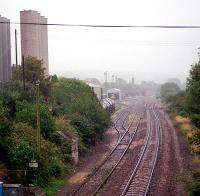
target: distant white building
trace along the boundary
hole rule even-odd
[[[103,95],[102,94],[102,87],[100,85],[96,85],[89,82],[86,82],[92,89],[95,94],[99,100],[101,100]]]
[[[107,97],[112,99],[115,100],[121,100],[122,98],[122,94],[120,89],[114,88],[110,88],[112,89],[108,89],[107,92]]]

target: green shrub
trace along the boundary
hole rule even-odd
[[[192,123],[195,123],[193,124],[200,128],[200,114],[192,113],[191,112],[190,116]]]
[[[41,153],[38,160],[39,166],[38,170],[34,172],[34,182],[38,185],[43,187],[47,185],[48,185],[49,182],[52,176],[57,177],[63,174],[64,170],[65,172],[64,158],[59,148],[53,143],[47,140],[42,140],[41,144]]]
[[[34,66],[35,59],[29,58],[32,70],[27,70],[30,77],[26,78],[26,90],[23,92],[23,86],[21,81],[12,81],[3,85],[3,88],[0,89],[0,146],[6,154],[9,169],[24,170],[28,170],[27,177],[24,182],[33,183],[46,188],[46,192],[49,192],[49,195],[53,195],[60,184],[52,184],[52,180],[55,182],[55,178],[60,177],[65,172],[71,172],[73,168],[73,163],[71,153],[72,138],[73,139],[78,137],[78,146],[80,154],[84,153],[89,145],[95,144],[96,139],[102,139],[103,134],[109,123],[109,116],[102,107],[89,86],[80,81],[72,79],[58,79],[54,76],[52,84],[50,84],[50,80],[44,78],[43,71],[40,66],[41,62],[37,61],[38,65]],[[40,103],[41,143],[40,151],[37,144],[36,104],[35,97],[36,91],[34,82],[39,78],[35,74],[39,69],[41,82],[40,90],[45,98],[40,96]],[[38,164],[38,168],[30,169],[29,164],[33,157],[33,153]],[[16,79],[21,79],[20,68],[16,74]],[[58,132],[62,132],[67,137],[59,137]],[[51,113],[46,101],[53,107]],[[22,177],[17,175],[16,181],[19,182]],[[51,85],[53,84],[51,100],[49,95],[51,91]],[[52,185],[52,189],[49,187]],[[56,117],[57,121],[55,122]]]
[[[200,194],[200,172],[195,172],[193,175],[194,183],[192,187],[191,188],[190,192],[190,196],[199,196]]]
[[[18,123],[14,125],[13,130],[7,139],[7,143],[10,143],[7,147],[7,152],[9,160],[9,165],[14,169],[29,169],[29,162],[33,159],[33,153],[39,165],[38,169],[32,171],[28,174],[30,180],[32,180],[39,185],[43,186],[47,185],[51,177],[53,176],[57,177],[62,175],[65,169],[64,164],[63,156],[59,148],[53,143],[49,141],[42,138],[41,143],[41,152],[39,153],[37,146],[37,133],[35,129],[26,124],[22,123]]]
[[[186,107],[186,95],[185,91],[181,91],[176,94],[172,95],[170,95],[166,98],[164,100],[167,105],[167,110],[172,113],[177,113],[179,115],[183,116],[187,116],[188,114]]]
[[[187,85],[186,92],[187,94],[186,99],[187,97],[186,102],[187,108],[189,112],[192,122],[198,127],[200,128],[200,87],[200,62],[198,62],[191,66],[190,74],[188,78],[187,79]]]
[[[82,140],[86,145],[94,145],[96,139],[101,139],[105,130],[109,124],[109,117],[105,110],[101,106],[99,102],[92,92],[91,88],[86,84],[78,80],[72,79],[61,78],[59,81],[54,84],[52,93],[53,101],[53,111],[55,115],[65,115],[70,119],[70,123],[74,126]]]
[[[16,168],[27,169],[28,167],[29,162],[32,160],[33,154],[34,153],[36,157],[38,154],[37,147],[36,134],[36,130],[33,129],[33,128],[26,124],[22,123],[18,123],[14,125],[13,130],[7,139],[7,143],[10,145],[7,145],[7,150],[10,166]]]
[[[3,106],[3,107],[7,109],[8,116],[10,119],[15,117],[16,109],[16,101],[19,100],[20,95],[17,91],[13,91],[2,89],[0,91],[0,95]]]
[[[52,177],[50,180],[48,185],[44,187],[43,186],[43,191],[45,192],[47,196],[54,196],[61,187],[64,186],[64,180],[57,179]]]
[[[30,103],[26,101],[22,101],[24,102],[17,102],[16,110],[16,122],[20,122],[27,123],[31,126],[35,128],[37,127],[36,121],[37,123],[36,116],[36,104]],[[41,132],[44,138],[52,138],[54,134],[55,130],[55,120],[51,114],[48,107],[46,105],[42,104],[40,104],[40,118]]]
[[[5,141],[3,141],[4,139],[3,138],[9,134],[11,130],[12,124],[12,122],[7,119],[7,110],[3,105],[2,101],[0,99],[0,144],[1,144]]]

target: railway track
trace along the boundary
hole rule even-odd
[[[133,118],[132,118],[130,123],[126,121],[131,120],[128,118],[130,115],[130,108],[129,110],[125,110],[117,119],[114,124],[114,126],[117,131],[119,135],[118,141],[116,145],[106,158],[104,160],[85,181],[79,188],[72,193],[71,192],[70,196],[79,195],[96,195],[100,189],[101,189],[117,166],[122,159],[130,145],[130,144],[133,139],[133,137],[137,130],[139,123],[140,119],[135,119],[135,113]],[[133,123],[136,123],[137,125],[132,133],[130,133],[130,129]]]
[[[148,192],[149,187],[153,174],[159,152],[161,137],[161,127],[158,115],[156,113],[153,107],[151,107],[151,108],[147,110],[147,115],[148,125],[146,138],[142,149],[136,165],[132,171],[131,176],[121,188],[122,190],[121,196],[129,196],[127,195],[136,196],[146,196]]]
[[[125,122],[127,118],[130,113],[128,109],[125,109],[125,110],[121,112],[117,118],[117,120],[115,120],[114,125],[115,130],[117,131],[118,137],[118,143],[123,134],[126,130],[127,128],[125,124]]]

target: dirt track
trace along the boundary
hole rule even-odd
[[[193,163],[193,158],[186,140],[184,138],[179,131],[174,128],[173,124],[168,115],[161,111],[160,112],[160,119],[162,123],[162,133],[163,133],[162,137],[161,156],[160,156],[154,173],[149,192],[149,195],[154,196],[183,196],[188,195],[188,189],[187,185],[191,180],[192,171],[193,171],[195,167]]]
[[[113,128],[111,128],[106,132],[104,141],[103,141],[99,143],[94,147],[93,146],[90,150],[85,156],[81,157],[77,166],[76,169],[72,175],[68,176],[67,175],[65,179],[66,181],[66,185],[55,195],[58,196],[64,196],[68,195],[77,187],[82,183],[87,176],[96,166],[100,164],[100,163],[111,150],[116,143],[118,138],[117,135],[116,130]]]

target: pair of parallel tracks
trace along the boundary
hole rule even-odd
[[[156,113],[153,107],[151,107],[150,110],[152,112],[155,119],[153,120],[151,119],[150,112],[148,114],[148,125],[147,134],[144,145],[136,165],[130,176],[126,185],[122,187],[123,191],[120,196],[145,196],[148,194],[150,183],[152,178],[156,163],[158,158],[161,140],[161,127],[158,115]],[[152,123],[154,122],[155,124]]]
[[[118,134],[118,139],[117,143],[110,153],[107,156],[101,163],[75,191],[70,194],[70,196],[79,195],[91,195],[93,196],[97,194],[101,188],[102,188],[113,172],[123,158],[130,145],[137,130],[139,125],[140,119],[138,121],[135,128],[131,134],[129,131],[132,125],[136,119],[136,112],[131,120],[131,123],[126,127],[125,125],[131,112],[130,109],[126,110],[120,114],[116,121],[115,120],[114,126]],[[121,119],[121,123],[118,124],[118,123]]]
[[[147,130],[147,134],[136,165],[134,169],[130,171],[131,175],[126,184],[122,186],[121,196],[130,195],[141,195],[146,196],[148,192],[150,184],[158,157],[160,147],[161,133],[161,127],[158,115],[156,113],[152,106],[147,114],[148,121]],[[138,129],[140,122],[142,118],[140,113],[140,117],[137,121],[133,131],[130,134],[130,129],[132,125],[135,120],[135,116],[131,121],[131,123],[125,128],[125,123],[130,114],[130,111],[123,111],[119,116],[113,125],[118,133],[118,142],[112,150],[99,166],[95,169],[79,188],[74,191],[70,196],[78,195],[82,195],[95,196],[102,188],[106,183],[124,157],[130,146]],[[153,121],[150,113],[152,113],[154,117]],[[118,122],[122,119],[121,123]]]

